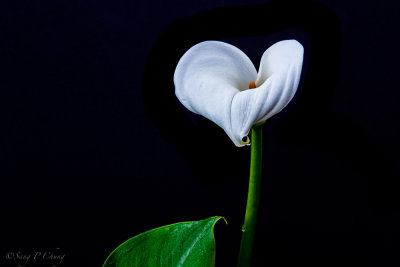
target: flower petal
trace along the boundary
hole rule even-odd
[[[264,121],[282,110],[290,101],[293,97],[297,89],[300,77],[302,67],[304,50],[301,44],[295,40],[285,40],[275,44],[266,50],[262,57],[259,71],[257,77],[256,84],[257,88],[241,92],[236,94],[232,102],[232,129],[235,140],[240,140],[243,136],[247,136],[250,130],[253,125]]]
[[[231,105],[235,95],[242,91],[246,90],[250,81],[254,81],[257,76],[257,71],[249,58],[239,49],[229,44],[217,41],[205,41],[194,46],[185,53],[180,60],[176,68],[174,76],[175,92],[176,96],[184,106],[193,112],[201,115],[211,120],[224,129],[227,134],[237,146],[243,146],[242,140],[237,138],[237,134],[232,131],[232,126],[231,115],[232,109]]]

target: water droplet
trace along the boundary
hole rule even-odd
[[[246,226],[244,224],[242,227],[242,232],[245,232],[246,230]]]

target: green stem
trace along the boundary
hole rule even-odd
[[[260,195],[262,160],[262,125],[258,126],[254,126],[251,131],[251,154],[250,173],[248,193],[247,203],[244,224],[242,230],[242,236],[238,261],[238,267],[246,267],[250,266],[251,257],[256,226]]]

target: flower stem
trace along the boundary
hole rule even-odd
[[[242,228],[242,236],[238,261],[238,267],[246,267],[250,266],[251,257],[256,226],[259,203],[260,195],[262,160],[262,125],[254,126],[251,131],[251,154],[250,173],[248,193],[247,203],[244,224]]]

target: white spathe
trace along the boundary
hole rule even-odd
[[[208,41],[202,42],[190,48],[181,58],[176,68],[174,76],[175,94],[182,104],[191,111],[209,119],[224,129],[236,146],[240,147],[248,144],[241,139],[246,137],[254,124],[261,123],[282,110],[292,99],[297,89],[301,73],[304,49],[302,45],[296,40],[285,40],[274,44],[265,51],[262,57],[258,74],[251,61],[241,50],[229,44],[218,41]],[[255,81],[256,89],[249,89],[250,81]]]

